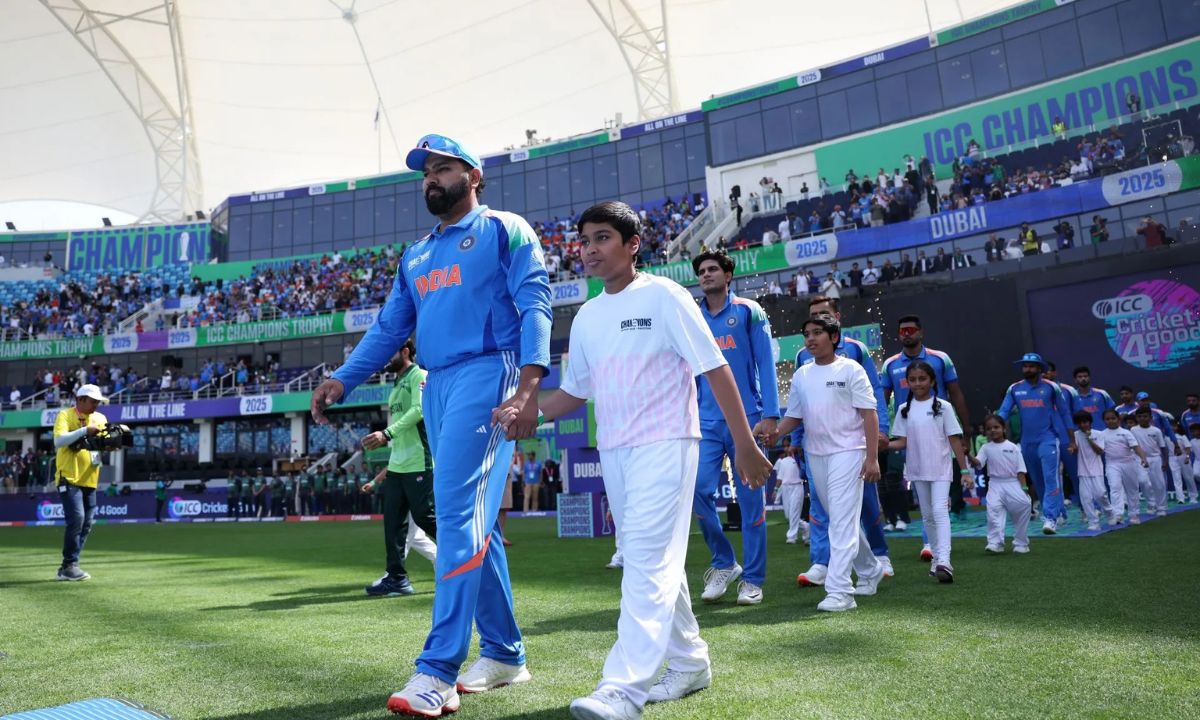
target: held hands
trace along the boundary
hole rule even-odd
[[[888,452],[889,448],[890,440],[888,434],[881,432],[878,437],[878,446],[879,452]]]
[[[387,440],[382,431],[377,431],[371,433],[363,438],[361,443],[365,450],[374,450],[387,444]]]
[[[498,407],[493,409],[491,420],[492,425],[499,425],[505,432],[507,440],[516,440],[532,438],[538,426],[538,407],[536,399],[528,399],[519,392],[508,399]]]
[[[752,490],[762,487],[770,476],[773,466],[756,444],[745,447],[736,447],[735,450],[737,470],[744,484]]]
[[[1067,452],[1071,454],[1077,454],[1078,448],[1077,444],[1072,440],[1067,447]]]
[[[778,423],[776,418],[764,418],[756,424],[752,430],[752,434],[762,443],[764,447],[772,447],[777,442],[779,435],[777,428]]]
[[[330,379],[321,383],[313,392],[310,407],[310,412],[315,422],[322,425],[330,423],[324,412],[329,406],[341,399],[345,389],[341,381]]]
[[[975,487],[975,479],[972,473],[965,471],[960,473],[961,484],[964,490],[973,490]]]

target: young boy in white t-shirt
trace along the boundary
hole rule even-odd
[[[1028,485],[1028,475],[1023,455],[1019,446],[1006,439],[1006,422],[997,415],[989,415],[985,420],[984,426],[989,442],[985,443],[971,461],[975,467],[986,469],[988,474],[986,503],[987,511],[987,543],[985,550],[990,553],[1003,553],[1005,548],[1005,515],[1012,520],[1014,528],[1013,553],[1029,553],[1028,528],[1032,510],[1031,500],[1021,487],[1022,483]]]
[[[1149,463],[1145,470],[1148,481],[1147,497],[1148,507],[1147,511],[1158,516],[1166,516],[1167,492],[1164,472],[1167,467],[1167,461],[1163,456],[1163,452],[1168,446],[1163,432],[1151,424],[1152,412],[1151,407],[1139,407],[1134,414],[1136,425],[1131,429]]]
[[[1077,448],[1077,461],[1080,501],[1088,530],[1100,530],[1100,518],[1097,508],[1111,518],[1112,508],[1105,492],[1104,467],[1103,459],[1105,444],[1104,435],[1092,428],[1092,416],[1090,412],[1082,410],[1074,414],[1073,419],[1076,423],[1075,440]]]
[[[1121,427],[1121,418],[1117,410],[1109,408],[1102,415],[1106,428],[1101,434],[1104,440],[1105,458],[1105,475],[1108,483],[1111,511],[1110,524],[1120,524],[1127,509],[1130,524],[1140,524],[1139,513],[1140,505],[1139,492],[1148,462],[1136,438],[1129,429]]]
[[[865,370],[856,362],[837,355],[836,348],[841,336],[841,326],[831,314],[817,314],[804,323],[805,345],[816,361],[800,366],[793,376],[786,414],[769,440],[791,433],[805,422],[805,455],[811,490],[828,511],[830,556],[825,585],[827,595],[817,606],[821,611],[838,612],[856,608],[855,595],[874,595],[884,570],[872,552],[859,523],[863,494],[863,482],[878,482],[880,475],[878,460],[878,421],[874,394]],[[858,575],[858,587],[851,586],[851,567]]]
[[[645,702],[673,700],[706,687],[711,680],[710,659],[692,610],[684,569],[697,469],[700,433],[695,376],[704,374],[734,436],[738,474],[751,489],[761,487],[771,472],[771,464],[756,445],[732,373],[691,295],[674,281],[634,271],[641,240],[639,216],[625,203],[607,202],[587,209],[578,221],[585,268],[605,283],[605,292],[584,304],[572,324],[568,358],[561,386],[540,404],[545,421],[567,414],[591,398],[596,402],[597,441],[610,509],[620,533],[624,567],[618,637],[604,665],[603,676],[594,694],[571,702],[570,715],[579,720],[633,720],[641,717]],[[516,417],[513,410],[497,410],[493,419],[507,429]],[[665,660],[668,667],[655,684]]]

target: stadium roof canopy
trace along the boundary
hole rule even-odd
[[[408,0],[2,0],[0,12],[0,210],[13,201],[71,201],[125,212],[137,218],[173,221],[237,193],[402,169],[405,149],[429,130],[453,134],[483,155],[526,143],[526,129],[557,139],[602,128],[620,113],[625,123],[698,107],[705,98],[891,45],[1005,7],[1012,0],[866,0],[851,5],[813,0],[461,0],[449,3]],[[653,76],[664,56],[670,62],[670,85]],[[637,85],[630,65],[646,70]],[[672,89],[655,98],[653,87]]]

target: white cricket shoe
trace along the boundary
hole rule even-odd
[[[466,671],[458,676],[457,687],[458,692],[467,694],[480,693],[497,688],[530,681],[532,677],[525,664],[515,665],[507,664],[494,659],[480,656]]]
[[[586,697],[579,698],[571,702],[569,709],[572,718],[576,720],[642,720],[642,711],[620,691],[610,688],[598,690]]]
[[[763,592],[761,587],[747,581],[741,581],[738,586],[738,593],[737,604],[744,606],[761,604],[763,597]]]
[[[1043,524],[1042,533],[1048,535],[1053,535],[1057,533],[1057,527],[1055,521],[1050,519],[1046,519]]]
[[[825,612],[841,612],[851,610],[857,607],[856,603],[852,594],[844,593],[836,593],[827,595],[818,605],[817,610]]]
[[[1119,514],[1112,514],[1109,519],[1109,525],[1119,525],[1123,523],[1123,516]]]
[[[797,577],[797,584],[802,587],[815,586],[820,586],[824,584],[827,574],[828,569],[826,565],[818,564],[813,564],[809,569]]]
[[[922,561],[933,561],[933,552],[930,544],[924,544],[921,551],[919,556]]]
[[[735,563],[732,567],[723,569],[709,568],[704,575],[705,586],[701,596],[702,600],[706,602],[714,602],[723,597],[729,584],[742,576],[743,568]]]
[[[1013,545],[1013,552],[1019,554],[1028,554],[1030,551],[1030,547],[1027,545]]]
[[[1097,531],[1101,529],[1099,522],[1096,522],[1087,524],[1087,530],[1092,531]]]
[[[620,551],[616,551],[612,556],[609,562],[605,567],[609,569],[619,569],[623,568],[623,555]]]
[[[1155,515],[1158,517],[1164,517],[1167,515],[1167,511],[1164,509],[1160,509],[1156,511]]]
[[[1130,515],[1129,520],[1130,525],[1137,525],[1141,524],[1140,514],[1135,513]]]
[[[882,574],[883,577],[893,577],[895,573],[890,556],[886,555],[882,556],[878,556],[877,559],[881,566],[883,571]]]
[[[985,551],[992,554],[1003,554],[1005,551],[1004,545],[990,544],[985,545]],[[1014,547],[1014,552],[1016,551],[1016,547]]]
[[[857,596],[871,596],[876,594],[879,583],[884,578],[884,573],[881,571],[870,577],[858,577],[857,585],[854,587],[853,594]]]
[[[652,703],[677,700],[709,687],[712,677],[710,668],[690,672],[674,670],[669,665],[649,692],[647,702]]]
[[[891,532],[895,530],[895,526],[890,522],[885,524],[882,528],[884,532]]]
[[[895,524],[895,529],[898,531],[902,531],[907,530],[908,524],[903,521],[898,519]]]
[[[386,708],[393,713],[417,717],[439,717],[446,713],[456,713],[460,706],[460,699],[454,685],[446,682],[437,677],[421,673],[415,673],[402,690],[392,694],[389,698]]]

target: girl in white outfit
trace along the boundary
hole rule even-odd
[[[1107,428],[1103,431],[1105,454],[1105,474],[1109,488],[1111,511],[1111,524],[1120,524],[1127,511],[1130,524],[1140,523],[1139,512],[1140,508],[1139,485],[1144,477],[1148,462],[1135,437],[1128,429],[1121,427],[1121,418],[1115,409],[1107,409],[1102,416]]]
[[[967,490],[974,488],[972,472],[968,467],[962,437],[962,429],[952,408],[937,398],[935,372],[927,362],[916,362],[907,367],[906,378],[910,392],[909,400],[898,411],[891,431],[896,438],[889,443],[889,449],[907,449],[906,478],[916,488],[923,517],[934,555],[929,574],[942,583],[953,583],[953,568],[950,561],[951,545],[949,513],[949,490],[953,469],[951,453],[958,460],[963,488]]]
[[[987,543],[985,550],[990,553],[1003,553],[1005,549],[1005,530],[1006,516],[1012,520],[1014,528],[1013,553],[1029,553],[1028,527],[1032,509],[1032,504],[1028,495],[1022,488],[1022,482],[1028,487],[1028,477],[1023,455],[1019,447],[1007,439],[1005,421],[997,415],[990,415],[985,419],[984,428],[989,441],[980,448],[972,463],[976,468],[984,468],[988,471],[987,494]]]

